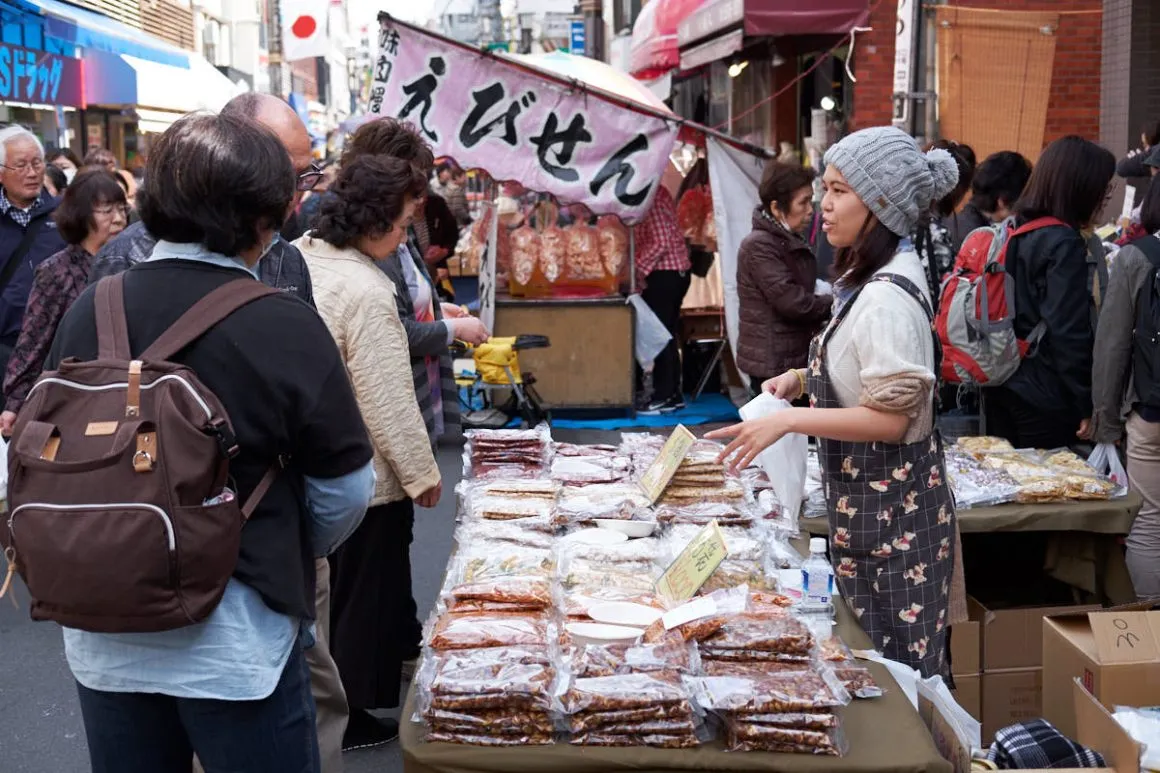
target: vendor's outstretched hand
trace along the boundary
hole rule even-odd
[[[759,454],[789,432],[784,416],[786,412],[780,412],[762,418],[747,421],[708,433],[706,437],[710,439],[720,439],[733,438],[717,460],[723,464],[729,460],[729,468],[735,472],[750,466]]]

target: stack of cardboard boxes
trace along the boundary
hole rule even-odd
[[[1043,638],[1045,616],[1076,613],[1100,608],[1096,606],[990,609],[974,599],[968,599],[970,622],[954,626],[952,631],[951,656],[956,700],[982,724],[983,745],[989,744],[997,730],[1012,724],[1043,716],[1044,681]],[[1069,679],[1065,679],[1067,694],[1062,698],[1068,706],[1072,704]]]

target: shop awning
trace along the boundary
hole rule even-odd
[[[630,52],[630,71],[633,76],[643,80],[653,80],[677,68],[679,64],[679,56],[677,34],[679,23],[703,4],[704,0],[649,0],[642,8],[633,27]]]
[[[46,17],[48,35],[71,43],[86,50],[92,49],[118,55],[126,55],[160,64],[176,67],[187,67],[190,54],[144,32],[100,14],[57,0],[16,0],[17,4],[36,10]]]
[[[810,2],[799,0],[709,0],[684,18],[678,25],[678,43],[682,49],[702,40],[717,36],[726,31],[741,30],[745,37],[774,37],[800,35],[844,34],[854,27],[864,25],[869,17],[868,0],[830,0]]]
[[[135,70],[137,82],[137,105],[143,108],[174,113],[173,121],[185,113],[200,110],[218,110],[240,91],[237,86],[201,56],[191,53],[188,58],[189,66],[185,68],[164,65],[123,54],[122,59]]]

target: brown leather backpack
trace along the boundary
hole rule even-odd
[[[277,465],[270,469],[242,508],[228,486],[229,460],[238,450],[231,423],[220,401],[189,368],[168,360],[239,308],[277,291],[249,278],[232,281],[199,300],[136,359],[131,356],[123,296],[123,274],[99,282],[94,300],[99,356],[93,361],[66,360],[39,378],[18,416],[9,450],[8,517],[0,520],[0,543],[32,593],[31,617],[93,632],[152,632],[179,628],[205,619],[218,604],[237,563],[242,527],[277,474]]]

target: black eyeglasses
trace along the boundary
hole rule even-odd
[[[297,191],[304,192],[312,191],[323,177],[323,170],[316,164],[312,163],[309,170],[298,175],[297,180]]]

